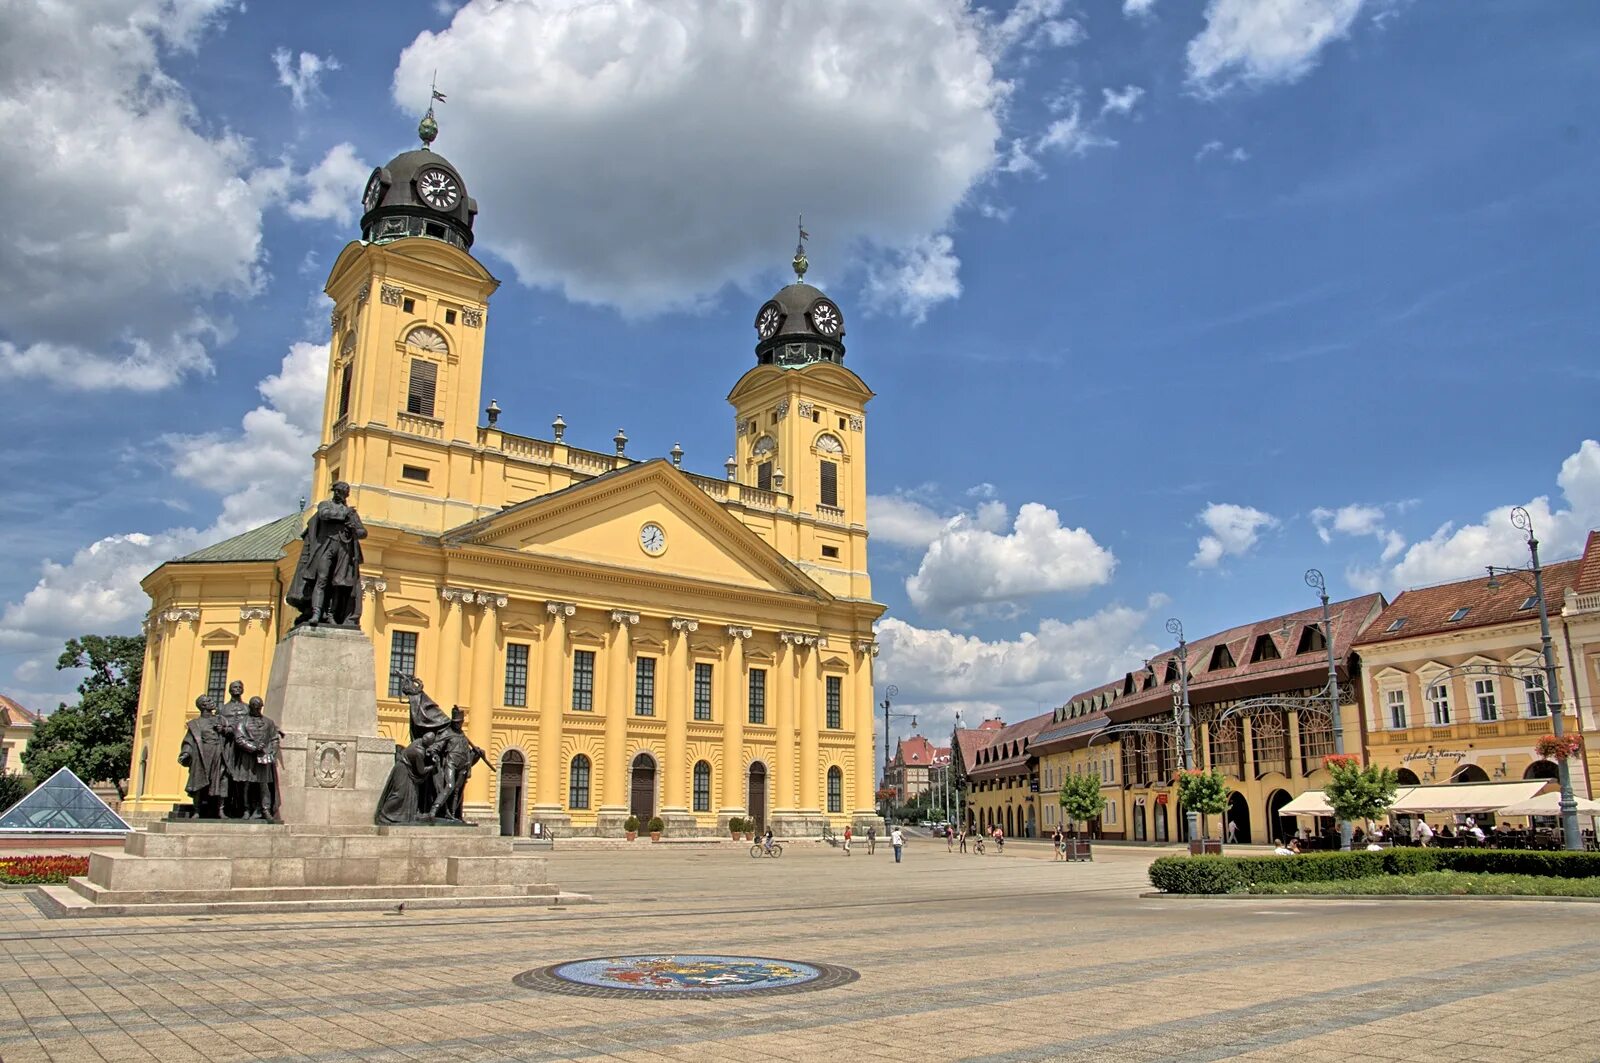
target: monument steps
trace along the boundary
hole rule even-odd
[[[184,902],[166,900],[135,903],[88,899],[70,886],[40,886],[30,892],[30,898],[42,913],[49,918],[242,915],[266,913],[358,912],[389,912],[403,902],[406,912],[465,908],[558,907],[595,903],[589,895],[555,891],[531,893],[489,893],[482,887],[459,887],[460,893],[413,895],[411,890],[428,887],[390,888],[383,896],[317,899],[282,890],[265,892],[279,895],[248,900],[235,899],[241,891],[228,891],[228,899]]]

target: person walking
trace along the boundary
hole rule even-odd
[[[868,841],[868,855],[875,855],[876,830],[874,825],[869,825],[868,833],[867,837]]]
[[[843,837],[843,853],[848,856],[851,852],[852,827],[848,825],[844,828]]]
[[[1064,838],[1061,828],[1057,827],[1052,835],[1053,851],[1053,860],[1060,862],[1065,859],[1064,844]]]
[[[1236,822],[1230,818],[1226,824],[1226,839],[1229,844],[1233,844],[1237,843],[1238,826]]]
[[[964,825],[958,833],[958,852],[964,854],[968,852],[967,847],[968,831]]]
[[[1423,816],[1419,816],[1415,829],[1415,839],[1420,847],[1428,847],[1434,835],[1434,831]]]
[[[895,826],[891,831],[890,842],[893,848],[895,862],[900,863],[902,859],[902,851],[904,843],[904,838],[901,830],[899,826]]]
[[[947,853],[954,851],[954,831],[952,827],[947,824],[945,828],[945,837],[947,844]]]

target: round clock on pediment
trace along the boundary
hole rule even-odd
[[[365,188],[362,199],[363,209],[369,212],[378,206],[390,182],[385,168],[379,167],[374,169]]]
[[[782,320],[782,315],[777,305],[769,302],[759,313],[755,323],[758,336],[761,340],[769,339],[776,334]]]
[[[641,526],[639,536],[640,547],[651,556],[660,556],[665,552],[667,544],[665,531],[659,523],[651,521]]]
[[[818,333],[830,337],[838,335],[842,326],[842,318],[837,308],[832,304],[824,300],[820,300],[814,304],[809,313],[812,325]]]
[[[430,167],[420,171],[416,178],[416,187],[419,197],[429,206],[440,211],[451,211],[460,200],[461,193],[460,184],[452,174],[439,167]]]

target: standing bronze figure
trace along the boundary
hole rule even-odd
[[[355,508],[348,504],[349,485],[341,480],[333,485],[331,499],[319,503],[302,534],[304,545],[285,601],[301,611],[295,624],[325,625],[359,628],[362,603],[360,587],[360,565],[363,560],[361,544],[367,532]]]
[[[264,703],[261,697],[252,697],[248,704],[248,714],[237,726],[234,742],[251,762],[254,777],[246,789],[244,816],[249,819],[263,819],[273,823],[278,821],[279,791],[277,768],[277,757],[282,732],[274,720],[263,716]]]
[[[220,816],[221,802],[227,786],[224,762],[227,740],[219,729],[214,700],[209,695],[202,695],[194,701],[201,715],[187,723],[177,762],[189,769],[185,790],[191,796],[197,818],[215,819]]]
[[[438,763],[436,783],[437,795],[431,810],[432,818],[461,821],[464,788],[474,765],[481,760],[487,765],[486,753],[467,739],[463,733],[463,716],[458,706],[453,708],[448,729],[442,732],[442,739],[435,748],[433,755]]]
[[[224,741],[222,755],[226,785],[221,795],[223,817],[233,819],[242,818],[246,812],[246,794],[256,775],[254,757],[238,743],[239,727],[250,713],[243,699],[244,684],[236,679],[228,686],[229,700],[218,710],[217,728]]]

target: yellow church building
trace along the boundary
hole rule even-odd
[[[363,198],[362,237],[341,251],[325,286],[334,303],[322,438],[311,460],[312,505],[343,479],[365,524],[361,627],[373,641],[382,732],[403,743],[408,719],[393,672],[416,673],[441,706],[460,705],[470,740],[485,749],[498,772],[475,771],[465,797],[468,818],[498,817],[503,833],[529,834],[534,824],[559,832],[619,835],[628,815],[663,817],[669,835],[721,831],[732,816],[754,818],[784,835],[879,822],[874,811],[873,624],[884,608],[873,600],[867,568],[865,408],[874,393],[845,365],[844,315],[822,291],[804,283],[804,249],[795,254],[796,279],[757,309],[755,364],[733,383],[734,445],[721,477],[683,471],[680,454],[645,461],[628,455],[620,429],[612,453],[569,446],[559,417],[548,440],[503,430],[496,403],[483,407],[481,385],[490,302],[499,283],[471,253],[477,209],[458,170],[429,146],[437,130],[430,115],[419,130],[425,143],[373,171]],[[148,641],[126,811],[156,816],[186,801],[177,752],[196,697],[242,679],[249,695],[264,692],[275,646],[296,619],[284,602],[307,513],[295,514],[164,564],[146,577]]]

